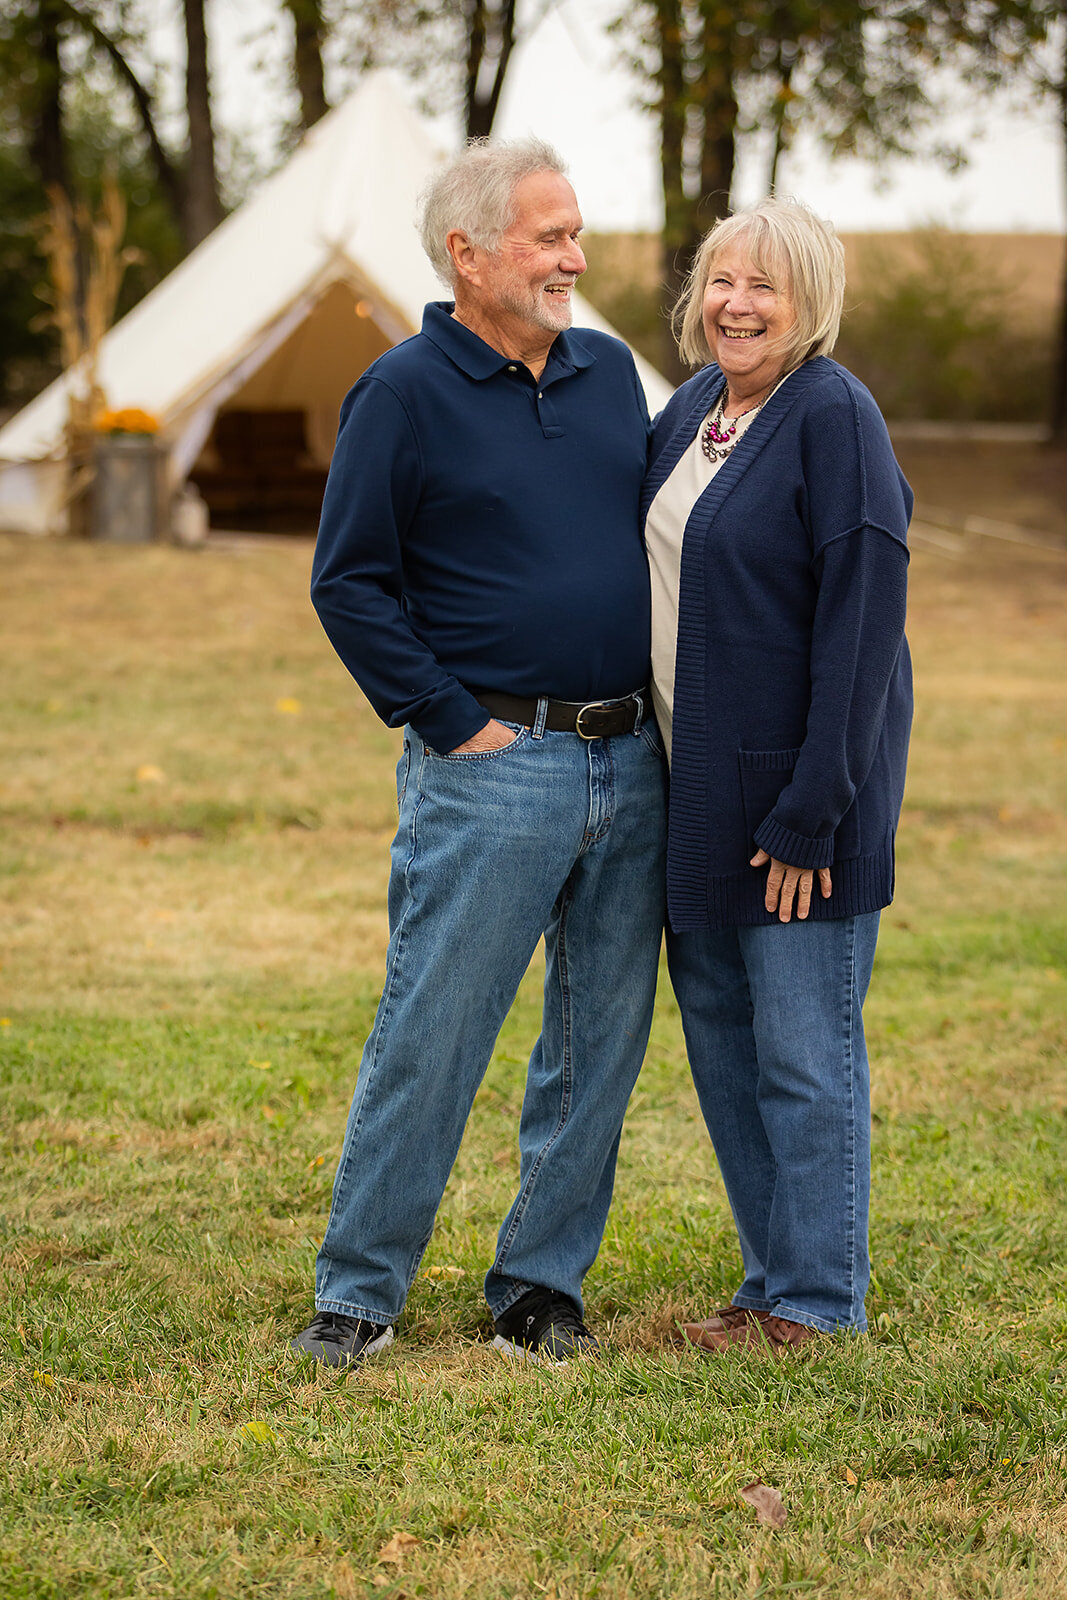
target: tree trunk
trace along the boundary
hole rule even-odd
[[[661,169],[664,203],[663,261],[663,333],[660,365],[664,375],[676,383],[689,375],[679,358],[669,320],[700,244],[711,225],[728,207],[735,161],[734,132],[737,115],[729,37],[704,24],[700,39],[701,55],[698,72],[687,82],[684,20],[681,0],[662,0],[657,7],[660,103]],[[686,153],[694,135],[699,135],[699,158],[695,160]]]
[[[776,103],[776,112],[772,153],[768,171],[767,194],[772,196],[776,191],[781,161],[788,145],[789,104],[794,66],[794,61],[784,61],[779,49],[780,90]]]
[[[1061,293],[1059,334],[1055,362],[1051,414],[1051,444],[1060,449],[1067,449],[1067,249],[1065,249]],[[1064,51],[1057,91],[1065,155],[1067,155],[1067,33],[1064,37]]]
[[[55,187],[72,199],[63,130],[63,118],[61,97],[62,75],[59,48],[59,23],[63,14],[62,5],[55,0],[38,0],[31,26],[30,35],[36,59],[36,77],[30,155],[44,188]]]
[[[294,27],[294,47],[293,62],[294,76],[300,99],[300,129],[305,132],[324,116],[329,107],[325,96],[322,48],[327,32],[327,27],[322,11],[321,0],[283,0],[292,18]]]
[[[187,51],[186,94],[189,148],[185,182],[185,231],[187,247],[191,249],[210,233],[221,219],[222,211],[218,190],[210,100],[206,33],[204,17],[204,0],[183,0]]]
[[[689,236],[684,176],[684,156],[686,117],[681,8],[679,0],[663,0],[657,7],[657,27],[660,64],[659,79],[660,164],[664,209],[664,224],[661,240],[661,254],[663,287],[660,368],[670,381],[679,382],[685,375],[668,320],[685,277],[685,251]]]
[[[467,48],[465,102],[466,133],[467,139],[488,137],[491,132],[515,40],[516,0],[468,0],[465,10],[467,21]]]
[[[699,187],[692,206],[689,238],[687,242],[687,271],[703,239],[714,223],[728,213],[735,169],[735,132],[738,114],[737,98],[734,91],[732,63],[728,54],[709,56],[701,110],[703,120]]]

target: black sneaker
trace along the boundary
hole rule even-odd
[[[538,1287],[528,1291],[495,1321],[494,1347],[513,1357],[533,1362],[563,1362],[575,1356],[594,1356],[600,1353],[598,1342],[583,1323],[574,1304],[568,1297],[546,1288]]]
[[[357,1364],[384,1351],[393,1341],[393,1328],[334,1312],[317,1312],[309,1326],[290,1342],[292,1350],[300,1355],[307,1355],[329,1366],[339,1368]]]

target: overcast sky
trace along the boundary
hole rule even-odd
[[[943,130],[970,151],[969,167],[954,176],[933,162],[896,163],[879,172],[869,164],[853,161],[828,162],[811,140],[802,140],[782,165],[778,188],[795,193],[827,215],[842,231],[907,228],[933,220],[973,231],[1062,231],[1066,225],[1063,139],[1052,103],[1015,112],[1004,102],[985,105],[981,119],[961,111]],[[657,227],[660,212],[654,119],[632,110],[633,90],[617,63],[614,43],[587,20],[602,0],[571,0],[550,16],[512,61],[498,131],[503,135],[544,130],[569,159],[588,225],[597,228]],[[767,154],[753,151],[756,158],[740,171],[735,199],[754,202],[765,192]],[[973,130],[976,119],[984,124],[981,137]]]
[[[1067,225],[1063,142],[1052,103],[1014,110],[1005,100],[984,102],[981,118],[961,110],[943,130],[970,152],[969,166],[952,176],[931,161],[888,164],[880,171],[865,162],[825,160],[811,141],[801,138],[781,169],[779,188],[804,198],[843,231],[908,228],[932,221],[972,231],[1063,231]],[[533,131],[553,141],[568,160],[588,229],[637,230],[658,228],[661,216],[654,119],[634,109],[635,86],[618,63],[616,44],[605,36],[597,20],[616,0],[562,0],[514,54],[495,131],[505,137]],[[268,85],[284,83],[289,35],[275,0],[209,0],[218,121],[246,134],[262,148],[279,106]],[[740,171],[735,199],[756,200],[764,191],[766,155],[756,151]],[[434,130],[444,146],[459,137],[454,126],[443,120]],[[151,0],[163,28],[174,0]],[[269,67],[266,74],[253,70],[257,55]]]

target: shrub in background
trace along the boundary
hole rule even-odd
[[[856,260],[836,357],[869,386],[888,419],[1040,421],[1047,417],[1052,373],[1052,340],[1037,329],[1017,287],[1010,288],[984,250],[979,249],[964,235],[935,226],[914,232],[907,255],[888,250],[882,240],[856,241]]]
[[[655,233],[586,234],[582,241],[587,260],[587,271],[579,283],[580,291],[632,346],[658,370],[661,364],[664,315],[661,302],[660,240]]]

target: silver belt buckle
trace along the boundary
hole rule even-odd
[[[589,702],[580,707],[576,717],[575,730],[579,737],[590,742],[604,736],[596,733],[588,733],[583,730],[582,719],[587,712],[604,709],[608,702]]]

